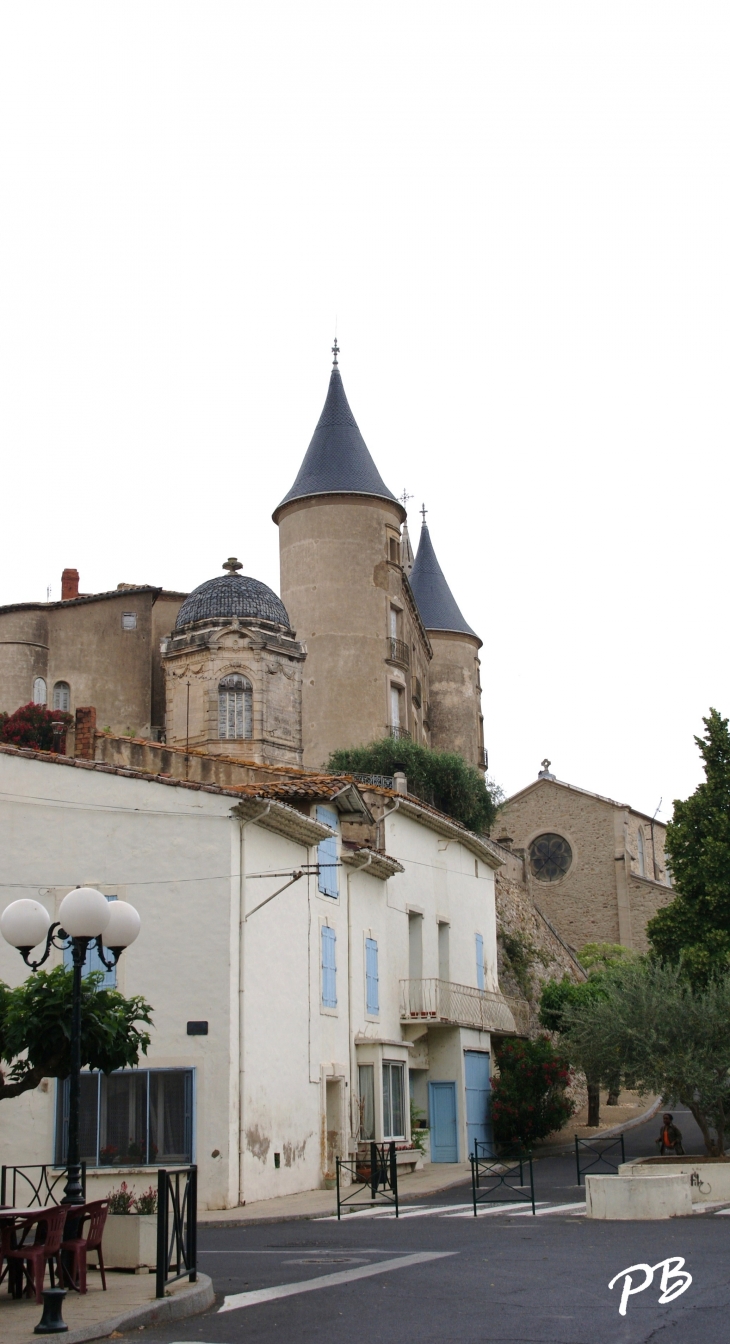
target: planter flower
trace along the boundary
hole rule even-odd
[[[123,1180],[118,1190],[109,1192],[109,1211],[103,1237],[103,1252],[106,1265],[110,1268],[123,1269],[156,1268],[157,1230],[157,1191],[151,1186],[139,1196]]]

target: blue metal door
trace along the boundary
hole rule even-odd
[[[434,1162],[458,1162],[456,1084],[452,1082],[429,1082],[430,1133],[431,1159]]]
[[[490,1055],[484,1052],[465,1051],[465,1077],[467,1134],[469,1155],[473,1154],[475,1141],[489,1144],[488,1149],[480,1148],[480,1156],[493,1155],[493,1136],[490,1115]]]

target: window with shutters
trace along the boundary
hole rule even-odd
[[[475,941],[476,943],[476,962],[477,988],[483,992],[485,988],[484,946],[483,936],[477,932]]]
[[[365,938],[366,973],[366,1012],[370,1015],[379,1015],[379,986],[378,963],[378,946],[377,941],[371,938]]]
[[[333,898],[337,898],[339,893],[338,880],[338,859],[337,840],[336,835],[323,839],[318,846],[318,889],[320,894]],[[317,806],[316,813],[317,821],[337,831],[337,814],[334,809],[322,806]]]
[[[321,930],[321,983],[322,1007],[332,1009],[337,1008],[336,977],[336,934],[334,929],[324,925]]]
[[[54,684],[53,695],[53,709],[68,712],[70,709],[70,687],[68,683],[64,681],[60,681]]]
[[[94,943],[89,943],[82,969],[82,978],[87,977],[92,971],[99,971],[103,973],[104,978],[100,983],[101,988],[116,988],[117,982],[117,969],[115,965],[110,971],[104,965]],[[64,966],[68,969],[73,969],[73,957],[71,947],[65,947],[63,954]],[[115,901],[119,898],[115,895],[109,895],[105,898],[109,901]]]
[[[33,683],[33,703],[37,705],[45,705],[47,702],[47,688],[46,681],[41,677],[37,677]]]
[[[247,739],[252,737],[252,687],[248,679],[238,673],[226,677],[219,683],[218,694],[218,733],[220,739]]]

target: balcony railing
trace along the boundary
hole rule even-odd
[[[395,662],[403,665],[407,667],[410,665],[410,649],[408,643],[402,640],[392,637],[388,637],[387,642],[387,652],[386,656],[389,661]]]
[[[401,1021],[425,1021],[470,1027],[480,1030],[507,1034],[527,1035],[529,1023],[529,1006],[525,1000],[507,998],[498,992],[486,991],[436,978],[401,980]]]
[[[386,725],[386,735],[387,735],[397,740],[404,739],[410,739],[411,735],[410,731],[406,728],[399,725]]]

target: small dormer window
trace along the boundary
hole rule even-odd
[[[137,626],[137,614],[132,612],[126,612],[122,614],[122,626],[123,630],[130,630],[128,631],[136,630]]]
[[[226,677],[219,683],[218,694],[218,707],[219,739],[247,739],[252,737],[252,687],[248,679],[239,674],[233,674]]]

